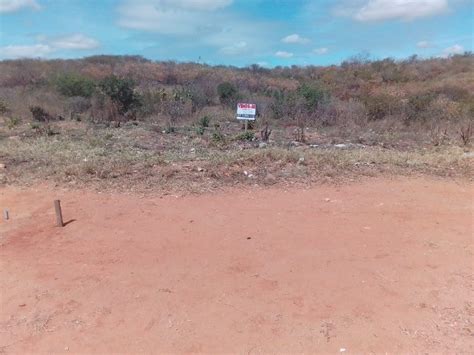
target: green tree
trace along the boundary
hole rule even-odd
[[[75,74],[64,74],[58,76],[55,81],[55,85],[57,90],[63,95],[69,97],[83,97],[88,98],[92,96],[96,88],[96,85],[94,81],[85,77]]]
[[[100,87],[102,93],[109,97],[116,106],[119,114],[123,115],[140,107],[142,103],[141,97],[135,90],[135,84],[133,80],[125,78],[120,78],[113,75],[103,79],[99,84],[99,89]]]
[[[221,82],[217,87],[217,92],[221,103],[227,105],[235,105],[238,98],[238,91],[237,89],[232,83],[228,82]]]
[[[305,101],[306,108],[311,111],[316,110],[319,106],[323,102],[328,99],[329,95],[325,90],[320,87],[316,85],[302,84],[297,91],[298,95],[302,97]]]

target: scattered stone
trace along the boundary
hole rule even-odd
[[[266,148],[268,144],[265,142],[260,142],[258,146],[260,148]]]
[[[347,144],[335,144],[334,147],[337,148],[346,148],[347,146]]]
[[[244,170],[243,173],[245,176],[248,176],[248,172]]]
[[[346,348],[340,348],[340,352],[345,352],[346,350]]]
[[[468,158],[473,157],[474,157],[474,152],[465,152],[463,155],[463,156]]]
[[[203,172],[206,170],[204,168],[200,167],[198,167],[197,170],[199,172]]]
[[[305,158],[304,157],[300,157],[298,160],[298,164],[301,165],[306,165],[304,164],[305,162]]]
[[[265,176],[264,181],[264,183],[270,185],[275,184],[277,181],[276,177],[273,174],[269,173]]]
[[[6,167],[6,165],[2,163],[0,163],[0,169],[5,169]]]
[[[331,201],[330,198],[325,198],[325,202],[330,202]]]

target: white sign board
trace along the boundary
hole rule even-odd
[[[242,103],[238,103],[237,106],[237,119],[240,120],[252,120],[252,121],[256,119],[256,104]]]

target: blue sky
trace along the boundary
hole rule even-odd
[[[474,17],[473,0],[230,0],[0,0],[0,59],[27,57],[56,58],[75,58],[98,54],[136,54],[156,60],[198,61],[214,65],[220,64],[242,66],[257,63],[263,66],[290,65],[321,65],[336,64],[359,53],[368,52],[373,60],[387,57],[405,58],[415,53],[422,57],[447,56],[473,50]]]

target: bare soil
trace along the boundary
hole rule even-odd
[[[28,188],[8,187],[0,189],[0,206],[10,210],[10,220],[0,223],[0,347],[5,352],[235,352],[242,353],[281,352],[474,352],[473,231],[473,183],[429,178],[377,178],[346,185],[297,188],[238,189],[199,195],[151,197],[73,190],[55,190],[49,187]],[[55,228],[53,202],[57,197],[61,199],[67,226]]]

